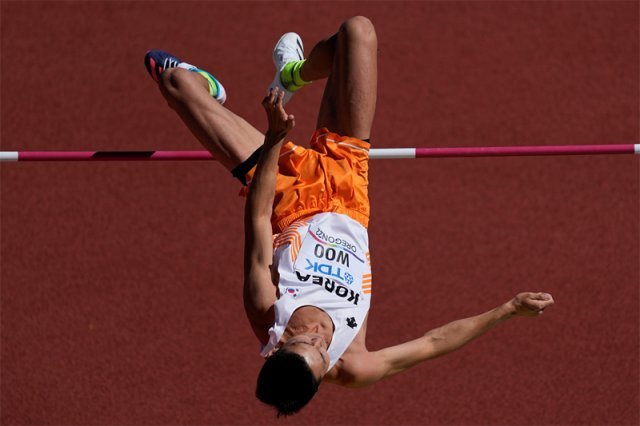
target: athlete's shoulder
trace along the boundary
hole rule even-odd
[[[328,373],[324,378],[325,381],[342,386],[349,387],[360,387],[367,384],[364,379],[370,375],[368,365],[372,362],[375,357],[374,353],[368,351],[364,345],[356,341],[354,341],[340,359]]]

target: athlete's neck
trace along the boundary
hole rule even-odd
[[[284,343],[292,337],[299,334],[306,333],[315,333],[323,336],[329,346],[331,343],[334,331],[334,326],[333,322],[328,314],[322,310],[313,306],[304,306],[295,310],[291,316],[281,338],[280,342]]]

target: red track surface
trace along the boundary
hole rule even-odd
[[[366,14],[376,24],[379,40],[380,91],[373,143],[380,147],[639,143],[639,18],[638,2],[488,2],[328,3],[2,2],[2,150],[200,149],[199,145],[165,104],[143,68],[142,57],[147,48],[162,47],[213,72],[229,90],[229,107],[262,129],[266,123],[259,103],[272,76],[270,49],[282,31],[299,31],[309,48],[351,14]],[[568,157],[379,161],[371,164],[372,240],[375,288],[368,343],[374,349],[412,338],[446,322],[487,310],[524,290],[544,290],[555,295],[556,305],[537,320],[514,319],[458,352],[361,391],[324,385],[309,409],[282,424],[638,424],[639,161],[631,156]],[[2,424],[275,424],[274,413],[253,398],[254,381],[261,362],[241,306],[242,199],[232,178],[217,163],[38,163],[1,165],[1,203],[1,412]],[[318,81],[294,99],[289,108],[300,122],[291,137],[303,143],[311,135],[323,85]]]

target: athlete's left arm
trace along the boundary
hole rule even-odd
[[[439,357],[458,349],[497,325],[515,316],[537,317],[548,307],[554,303],[552,296],[545,293],[521,293],[508,302],[492,310],[476,316],[455,321],[428,332],[422,337],[405,343],[373,352],[368,352],[358,355],[358,360],[347,380],[342,384],[352,387],[359,387],[368,385],[406,370],[423,361]]]

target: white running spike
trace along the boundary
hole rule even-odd
[[[272,58],[275,68],[275,74],[273,82],[269,86],[267,92],[268,93],[270,89],[277,87],[284,92],[283,104],[287,104],[295,92],[287,91],[280,79],[280,73],[281,71],[287,63],[304,59],[304,50],[301,38],[297,33],[290,32],[283,35],[276,44],[272,54]]]

